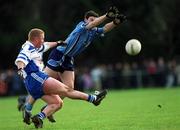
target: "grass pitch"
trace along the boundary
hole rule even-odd
[[[100,106],[96,107],[86,102],[80,101],[76,101],[65,98],[64,105],[62,109],[54,115],[57,121],[57,122],[53,124],[45,120],[43,130],[180,130],[180,88],[174,88],[172,89],[146,89],[128,90],[110,91],[105,99]],[[36,128],[32,124],[28,126],[22,122],[22,114],[17,111],[17,97],[4,98],[0,97],[0,130],[32,130]],[[33,109],[33,114],[36,114],[44,103],[39,100],[35,105]]]

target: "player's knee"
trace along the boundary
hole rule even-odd
[[[69,92],[73,91],[74,89],[70,87],[66,90]]]
[[[69,84],[69,89],[74,90],[74,84]]]
[[[61,109],[63,105],[63,100],[58,100],[60,101],[57,101],[55,105],[56,109],[57,110]]]
[[[66,83],[65,85],[67,86],[68,90],[74,90],[74,83]]]
[[[71,86],[65,85],[64,86],[64,92],[67,93],[74,90]]]
[[[69,93],[70,92],[74,90],[74,89],[71,88],[66,85],[64,85],[60,88],[62,89],[59,89],[59,93],[58,91],[59,96],[64,97],[68,97]]]

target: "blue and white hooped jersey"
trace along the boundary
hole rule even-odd
[[[15,63],[17,66],[17,62],[20,61],[24,63],[26,67],[24,68],[25,74],[24,72],[24,77],[26,77],[26,75],[31,73],[33,72],[42,71],[44,67],[43,58],[43,53],[49,49],[50,48],[46,43],[46,42],[39,48],[35,48],[33,44],[31,42],[27,41],[22,45],[22,47],[19,54],[18,55],[16,61],[15,59]]]
[[[71,57],[73,57],[77,55],[83,51],[97,36],[102,34],[104,33],[104,29],[103,28],[99,28],[95,27],[91,29],[87,29],[86,27],[87,23],[83,21],[81,21],[71,33],[65,41],[66,41],[67,45],[66,47],[58,46],[57,49],[58,50],[63,53],[64,53],[64,55]]]

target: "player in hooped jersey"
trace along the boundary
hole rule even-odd
[[[62,107],[63,102],[60,96],[67,97],[74,99],[84,100],[94,104],[96,106],[100,104],[101,100],[105,97],[107,93],[106,90],[101,93],[97,95],[87,94],[79,91],[73,90],[69,90],[68,86],[55,79],[50,77],[45,73],[42,71],[41,62],[41,56],[38,52],[43,48],[44,38],[44,31],[40,29],[35,28],[30,31],[28,35],[28,40],[22,47],[15,61],[15,63],[18,69],[18,74],[23,77],[26,88],[29,93],[35,100],[40,98],[46,102],[47,104],[46,108],[45,108],[40,112],[36,115],[32,117],[32,121],[34,124],[36,128],[42,128],[43,124],[43,119],[54,113],[59,109]]]
[[[127,20],[125,16],[121,14],[119,14],[119,12],[115,7],[111,7],[106,14],[99,17],[98,14],[93,11],[89,11],[85,13],[84,20],[85,21],[81,21],[71,33],[65,41],[67,43],[67,47],[63,47],[59,46],[52,50],[52,51],[49,57],[47,65],[45,69],[45,72],[51,77],[55,77],[53,78],[59,79],[59,75],[61,80],[61,81],[69,87],[69,89],[74,89],[74,67],[73,60],[74,62],[74,57],[80,53],[98,36],[105,33],[110,31],[125,20]],[[105,25],[103,28],[96,27],[108,19],[113,21],[106,24]],[[33,101],[32,100],[27,104],[31,105]]]
[[[28,53],[32,52],[31,56],[34,60],[37,65],[38,65],[40,70],[43,71],[45,66],[44,67],[43,58],[43,53],[48,51],[50,49],[56,46],[66,46],[66,44],[61,40],[54,42],[44,42],[40,48],[36,48],[36,50],[30,41],[26,41],[22,46],[22,48],[17,58],[19,60],[25,61],[26,62]],[[34,98],[33,100],[32,96],[28,95],[29,96],[20,96],[18,99],[18,109],[19,111],[23,111],[23,120],[26,124],[30,124],[31,111],[31,107],[34,103]],[[54,120],[52,116],[48,117],[48,118],[50,122],[54,122]],[[30,102],[31,104],[32,105],[25,104],[25,102]]]

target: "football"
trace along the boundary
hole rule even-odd
[[[130,40],[126,43],[125,49],[126,51],[129,55],[136,55],[140,53],[141,49],[141,44],[139,40],[135,39],[132,39]]]

